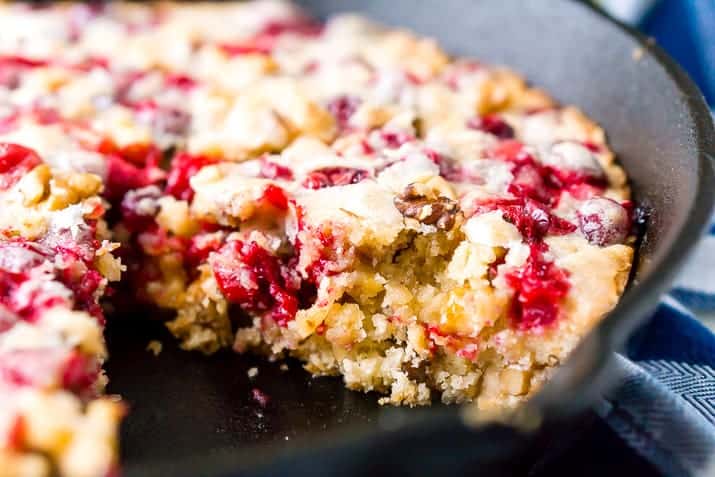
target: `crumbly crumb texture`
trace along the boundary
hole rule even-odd
[[[576,108],[560,105],[509,70],[446,54],[434,41],[403,30],[388,29],[355,15],[340,15],[320,25],[288,3],[273,1],[218,3],[0,5],[0,404],[0,476],[111,476],[117,471],[117,427],[124,411],[120,400],[103,396],[104,316],[101,300],[119,279],[143,302],[175,312],[167,326],[185,349],[211,353],[224,348],[300,359],[311,374],[341,376],[349,389],[380,392],[382,404],[472,403],[484,410],[513,408],[537,391],[584,336],[616,304],[626,284],[633,256],[632,209],[626,176],[606,143],[604,132]],[[147,348],[156,355],[162,347],[152,341]]]

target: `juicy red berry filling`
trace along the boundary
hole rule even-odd
[[[317,36],[321,34],[323,29],[322,25],[313,22],[307,19],[299,18],[294,19],[271,21],[265,24],[261,31],[253,37],[243,41],[235,43],[225,43],[218,46],[226,54],[230,56],[235,56],[251,54],[270,54],[275,47],[278,37],[286,33],[290,33],[303,36]]]
[[[190,178],[199,172],[203,167],[216,163],[216,159],[205,156],[197,156],[183,153],[174,157],[168,174],[165,192],[180,200],[192,201],[194,192],[190,185]]]
[[[285,261],[269,252],[254,242],[245,243],[237,240],[226,243],[219,251],[210,257],[213,271],[220,289],[228,301],[237,305],[249,312],[265,312],[279,325],[284,326],[295,317],[299,307],[298,294],[300,290],[300,281],[295,278],[294,271],[286,265]]]
[[[269,184],[264,190],[262,198],[274,207],[280,210],[288,210],[288,199],[283,189],[273,184]]]
[[[513,327],[523,330],[527,330],[548,325],[554,322],[558,318],[560,301],[567,295],[570,286],[568,279],[568,272],[559,268],[552,262],[547,261],[542,254],[545,248],[544,244],[532,244],[529,256],[523,268],[509,273],[505,277],[509,286],[514,289],[515,293],[510,312]]]
[[[288,180],[286,181],[293,180],[293,173],[291,169],[268,160],[266,158],[262,158],[260,165],[260,178]]]
[[[197,81],[191,77],[187,75],[181,74],[168,74],[165,79],[165,83],[167,86],[179,89],[183,91],[188,91],[192,89],[197,86]]]
[[[20,86],[21,78],[23,73],[33,68],[42,67],[48,65],[48,61],[33,59],[21,56],[4,55],[0,57],[0,85],[10,89],[14,89]]]
[[[370,176],[367,171],[362,169],[343,167],[328,167],[311,172],[303,182],[302,186],[311,189],[319,189],[329,187],[346,185],[358,183]]]
[[[603,197],[595,197],[584,202],[578,209],[577,213],[580,231],[592,244],[603,247],[625,242],[632,227],[632,215],[628,208],[613,200]],[[632,207],[629,202],[627,207]]]
[[[146,230],[155,225],[155,216],[158,211],[157,201],[160,197],[160,190],[156,187],[148,187],[127,192],[122,199],[120,207],[122,224],[131,232],[141,232]]]
[[[515,225],[527,242],[532,243],[538,243],[546,234],[563,235],[575,231],[577,226],[551,213],[543,204],[528,198],[516,198],[514,199],[497,199],[478,204],[474,214],[479,214],[497,210],[502,211],[505,220]]]
[[[361,102],[360,98],[352,96],[342,95],[329,102],[327,106],[328,111],[333,115],[340,129],[347,129],[349,125],[349,120],[359,107]]]
[[[587,196],[602,190],[607,184],[603,178],[593,177],[573,171],[560,170],[552,167],[542,165],[530,154],[525,150],[520,142],[512,140],[505,140],[498,145],[490,152],[494,158],[506,161],[512,164],[513,179],[508,187],[508,192],[518,197],[529,198],[551,206],[558,205],[562,192],[567,191],[576,197]]]
[[[411,134],[401,131],[381,131],[380,137],[387,147],[395,149],[401,147],[402,145],[415,139]]]
[[[96,150],[107,157],[108,169],[104,195],[110,200],[120,200],[128,190],[144,187],[157,183],[165,178],[165,172],[158,167],[161,159],[161,151],[153,145],[138,144],[120,148],[108,140],[103,140]]]
[[[39,156],[31,149],[16,144],[6,143],[0,143],[0,190],[5,190],[11,187],[20,180],[22,176],[37,166],[42,163]]]
[[[496,136],[501,139],[510,139],[515,136],[513,128],[505,121],[497,115],[487,115],[480,118],[473,118],[468,121],[467,126],[470,128],[480,130]]]
[[[63,388],[80,393],[90,392],[92,386],[97,380],[100,369],[98,363],[93,359],[79,353],[73,353],[64,365],[64,370],[62,374],[62,384]]]
[[[40,312],[57,305],[72,305],[61,288],[45,287],[41,285],[51,279],[61,282],[72,294],[75,308],[85,310],[103,322],[103,313],[101,308],[96,302],[97,290],[104,284],[104,278],[95,270],[91,269],[91,259],[85,260],[82,255],[84,251],[77,247],[77,251],[69,250],[59,245],[50,248],[30,242],[17,240],[4,243],[0,249],[0,303],[24,319],[32,321],[38,317]],[[33,271],[47,262],[53,263],[56,258],[62,263],[62,268],[53,270],[54,275],[47,276],[47,272]]]
[[[461,178],[461,168],[451,159],[431,149],[425,149],[425,153],[430,160],[439,167],[439,174],[446,179],[452,181],[459,181]]]

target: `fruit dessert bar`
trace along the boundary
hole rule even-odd
[[[627,282],[633,255],[633,208],[625,174],[606,143],[604,132],[576,108],[560,105],[509,70],[446,54],[434,41],[403,30],[385,28],[356,15],[340,15],[320,24],[284,1],[217,3],[4,4],[0,6],[0,383],[0,475],[110,475],[117,470],[116,428],[124,408],[117,399],[100,396],[104,381],[103,302],[112,302],[112,282],[120,282],[143,306],[160,308],[172,316],[166,324],[185,349],[211,353],[223,348],[265,354],[270,360],[297,357],[313,375],[340,375],[350,389],[378,392],[381,403],[419,405],[435,402],[472,402],[483,410],[512,408],[536,392],[590,329],[615,306]]]

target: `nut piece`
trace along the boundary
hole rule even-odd
[[[454,226],[456,217],[459,212],[459,206],[457,202],[444,196],[439,196],[431,198],[420,192],[415,184],[409,184],[401,194],[397,195],[394,199],[394,205],[404,217],[413,218],[426,225],[433,225],[442,230],[449,230]]]

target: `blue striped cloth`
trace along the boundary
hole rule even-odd
[[[701,324],[691,310],[715,312],[715,224],[705,237],[682,272],[672,292],[664,298],[652,319],[630,339],[625,353],[616,355],[614,362],[616,385],[603,395],[595,410],[621,438],[628,445],[666,476],[715,476],[715,335],[706,327]]]
[[[715,222],[682,272],[670,294],[664,298],[652,319],[630,339],[625,353],[614,358],[618,384],[604,395],[595,410],[624,442],[666,476],[715,476],[715,335],[700,323],[693,313],[710,316],[715,324]],[[638,27],[651,36],[681,64],[698,84],[711,106],[715,106],[715,0],[595,0],[617,18]]]

